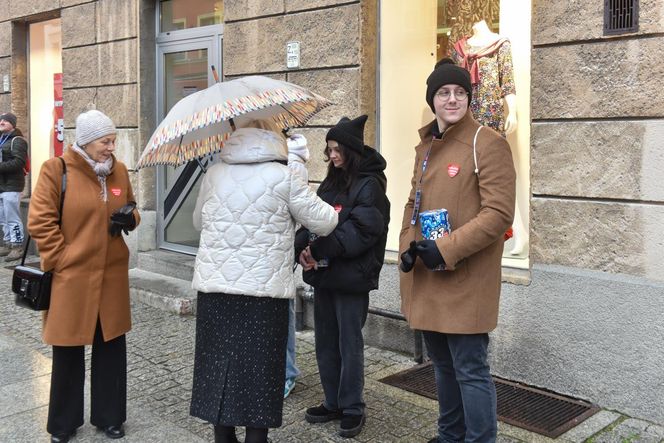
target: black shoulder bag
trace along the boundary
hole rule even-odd
[[[21,263],[14,269],[12,281],[12,290],[15,294],[15,304],[36,311],[49,310],[51,290],[52,271],[45,272],[33,267],[25,266],[25,261],[30,242],[30,235],[28,234],[22,257]],[[58,157],[62,163],[63,170],[62,174],[61,193],[58,225],[61,225],[63,208],[66,186],[66,164],[62,158]]]

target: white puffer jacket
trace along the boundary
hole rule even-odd
[[[334,209],[319,198],[302,179],[293,174],[286,165],[276,161],[287,161],[286,139],[273,132],[254,128],[242,128],[235,131],[227,141],[220,155],[222,162],[212,165],[204,175],[193,216],[194,227],[202,231],[195,266],[192,286],[195,290],[206,293],[219,292],[263,297],[292,298],[295,294],[293,273],[295,224],[300,223],[316,234],[324,236],[332,232],[336,226],[338,218]]]

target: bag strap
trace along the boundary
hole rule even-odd
[[[477,162],[476,146],[477,140],[479,133],[483,126],[479,126],[475,134],[473,141],[473,155],[474,163],[475,167],[474,172],[476,175],[479,175],[478,163]]]
[[[16,135],[16,136],[13,137],[10,143],[10,151],[13,150],[13,144],[15,140],[16,139],[18,138],[23,140],[27,142],[27,141],[24,137]]]
[[[63,208],[66,188],[67,174],[67,170],[65,161],[62,157],[58,157],[62,165],[62,170],[61,191],[60,200],[59,213],[58,226],[61,226]],[[22,256],[20,265],[24,266],[25,261],[31,238],[30,234],[28,232],[27,239]]]

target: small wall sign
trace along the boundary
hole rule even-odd
[[[287,68],[290,69],[298,68],[300,65],[300,42],[298,41],[287,42],[287,57],[286,55]]]

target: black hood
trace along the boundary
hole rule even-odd
[[[365,145],[365,146],[362,152],[362,158],[359,170],[359,177],[373,176],[377,179],[384,191],[386,190],[387,179],[384,173],[386,166],[386,161],[380,153],[371,147]]]

